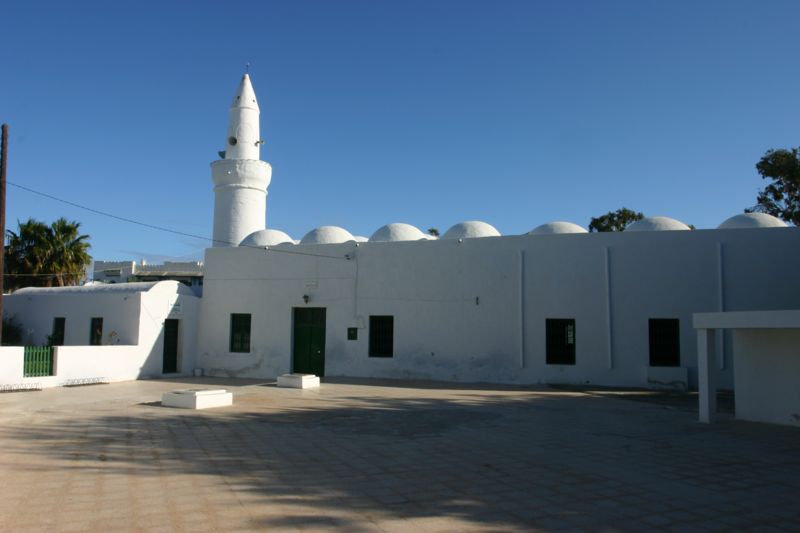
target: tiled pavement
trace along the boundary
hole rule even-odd
[[[307,530],[371,531],[654,530],[800,530],[800,429],[724,420],[713,427],[698,424],[691,403],[679,397],[646,401],[649,396],[526,388],[373,381],[326,382],[318,391],[281,389],[252,380],[157,380],[64,389],[0,394],[0,529],[8,531],[162,531]],[[207,411],[187,411],[160,407],[160,392],[197,385],[221,384],[234,392],[235,406]]]

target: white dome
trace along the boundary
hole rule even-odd
[[[304,236],[300,242],[301,245],[312,244],[328,244],[341,243],[351,241],[355,241],[355,237],[346,230],[340,227],[334,226],[322,226],[311,231]]]
[[[464,221],[453,226],[440,238],[445,239],[458,239],[500,236],[498,230],[489,224],[481,221]]]
[[[357,235],[356,235],[353,237],[356,242],[368,242],[369,240],[368,238],[363,236]]]
[[[426,238],[421,230],[411,225],[403,223],[392,223],[383,226],[373,233],[368,241],[373,242],[415,241]]]
[[[665,231],[686,230],[690,230],[691,228],[682,222],[672,218],[663,216],[654,216],[652,217],[646,217],[640,220],[635,221],[626,227],[624,231]]]
[[[763,213],[742,213],[729,218],[719,225],[717,229],[732,229],[761,228],[787,227],[786,223],[780,219],[771,215]]]
[[[549,223],[543,224],[528,232],[529,235],[540,234],[565,234],[584,233],[588,233],[584,227],[570,222],[560,221],[555,221]]]
[[[274,229],[263,229],[252,233],[245,238],[239,245],[240,246],[258,247],[273,246],[280,244],[287,243],[294,244],[293,240],[289,235],[282,231]]]

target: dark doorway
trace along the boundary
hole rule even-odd
[[[164,323],[163,365],[162,373],[174,373],[178,372],[178,344],[179,320],[175,319],[166,319]]]
[[[314,374],[320,377],[324,376],[326,318],[326,308],[294,308],[293,372],[300,373]]]

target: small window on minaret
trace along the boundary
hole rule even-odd
[[[229,137],[228,141],[231,146],[233,146],[237,144],[237,140],[236,137],[232,137],[234,136],[230,137]]]

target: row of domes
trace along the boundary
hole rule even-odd
[[[335,226],[322,226],[307,233],[299,242],[294,240],[287,233],[273,229],[264,229],[252,233],[241,242],[240,246],[260,247],[284,244],[331,244],[351,241],[360,242],[384,242],[434,240],[438,238],[423,232],[414,226],[403,223],[392,223],[381,227],[369,238],[353,235],[345,229]],[[718,226],[718,229],[732,229],[786,227],[786,223],[776,217],[762,213],[745,213],[731,217]],[[444,240],[500,236],[499,231],[488,223],[477,221],[467,221],[456,224],[449,229],[440,238]],[[654,216],[635,221],[626,227],[626,231],[664,231],[691,230],[689,226],[675,219],[661,216]],[[528,232],[531,235],[588,233],[584,227],[570,222],[558,221],[541,225]]]

